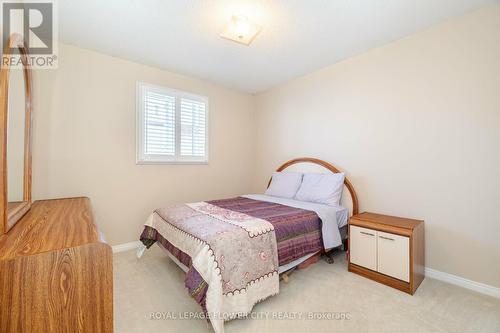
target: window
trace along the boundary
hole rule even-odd
[[[137,163],[141,164],[156,163],[208,163],[208,98],[139,82],[137,86]]]

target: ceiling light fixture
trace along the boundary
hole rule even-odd
[[[249,21],[246,16],[238,15],[233,15],[230,20],[224,29],[220,34],[221,37],[243,44],[248,46],[254,39],[261,29],[261,27]]]

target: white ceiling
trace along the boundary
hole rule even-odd
[[[449,18],[491,3],[499,3],[499,0],[263,0],[257,1],[197,0],[65,0],[59,2],[60,39],[64,42],[122,58],[207,80],[242,91],[253,93],[261,92],[275,85],[408,35]],[[218,34],[232,14],[242,14],[263,27],[262,31],[249,47],[220,38]]]

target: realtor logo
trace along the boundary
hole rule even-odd
[[[57,32],[55,2],[53,0],[22,2],[18,0],[16,1],[2,1],[1,15],[2,19],[2,42],[3,54],[2,65],[11,66],[18,66],[20,60],[18,46],[8,44],[13,35],[21,36],[29,56],[29,66],[33,68],[55,68],[57,61],[56,48],[57,50]]]

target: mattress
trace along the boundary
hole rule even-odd
[[[278,241],[279,265],[279,271],[280,273],[296,266],[309,258],[320,250],[318,237],[300,238],[298,241],[290,240],[290,235],[298,231],[288,227],[290,224],[299,223],[299,229],[303,227],[303,223],[309,223],[313,225],[318,224],[319,220],[315,219],[314,214],[301,214],[301,209],[294,209],[293,206],[299,206],[313,210],[318,204],[313,204],[289,199],[285,199],[262,195],[248,195],[240,197],[220,200],[207,201],[212,204],[227,209],[249,214],[263,218],[273,223],[276,229],[278,238],[283,239],[290,244],[284,244]],[[335,221],[321,221],[323,224],[328,223],[335,223],[341,239],[345,239],[349,213],[348,209],[339,205],[340,206],[328,206],[325,208],[335,213]],[[186,272],[190,258],[173,246],[164,238],[156,235],[159,244],[182,269]],[[304,248],[309,243],[314,244],[312,247]],[[320,226],[314,226],[310,231],[314,233],[314,229]],[[265,203],[280,203],[277,205],[270,205]],[[150,230],[150,235],[157,234]],[[294,248],[301,248],[294,253]],[[301,232],[305,232],[302,228]]]

